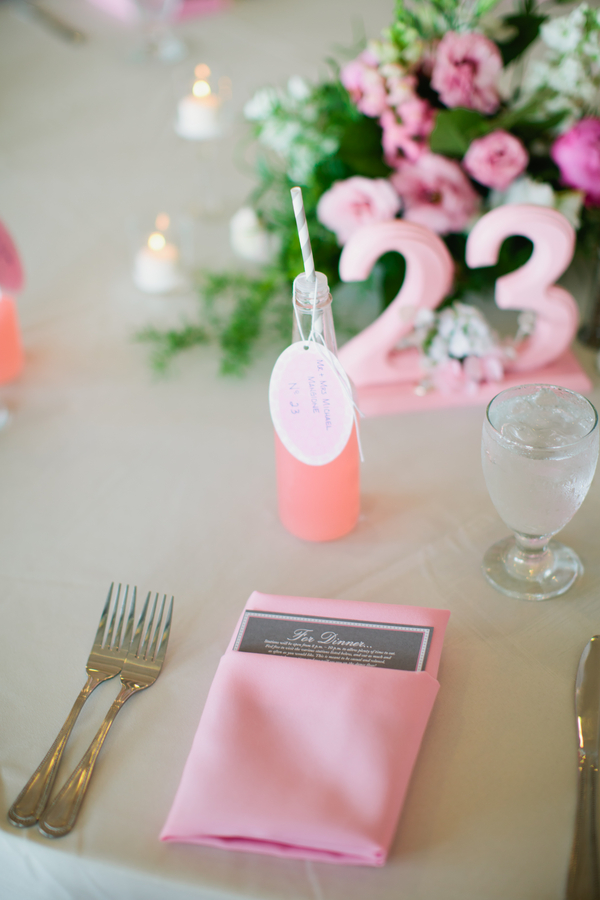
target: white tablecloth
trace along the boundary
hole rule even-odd
[[[249,898],[299,900],[551,900],[562,896],[574,818],[576,769],[573,687],[580,652],[600,625],[599,478],[564,536],[585,562],[585,575],[566,597],[542,604],[523,603],[497,595],[479,573],[483,550],[506,533],[487,496],[478,459],[483,408],[457,409],[367,420],[364,424],[363,513],[357,529],[342,541],[321,545],[303,544],[282,530],[276,514],[273,441],[265,391],[275,352],[268,347],[244,380],[219,378],[216,352],[209,348],[182,355],[166,379],[155,379],[133,334],[144,322],[177,320],[194,301],[192,297],[152,298],[137,292],[131,281],[130,218],[145,210],[193,213],[202,159],[197,147],[176,137],[172,127],[179,81],[167,67],[128,63],[132,34],[84,3],[58,1],[51,6],[89,33],[88,43],[70,47],[4,3],[0,9],[0,215],[21,248],[28,282],[18,301],[28,362],[22,379],[0,392],[14,406],[13,424],[0,435],[0,894],[3,900],[155,900]],[[444,607],[452,610],[440,671],[441,689],[428,727],[389,862],[380,870],[320,865],[188,846],[162,845],[157,838],[176,789],[212,678],[244,602],[252,591]],[[152,690],[131,701],[114,724],[74,832],[56,843],[9,826],[4,814],[56,735],[84,679],[84,665],[107,588],[112,579],[176,595],[176,615],[165,670]],[[179,31],[194,48],[190,59],[212,63],[233,79],[235,110],[263,83],[283,83],[291,73],[315,78],[334,43],[352,43],[352,19],[363,15],[367,33],[376,36],[391,17],[392,1],[238,0],[226,13],[191,22]],[[64,773],[78,760],[119,687],[112,681],[99,688],[85,707],[65,757]],[[220,189],[231,209],[243,201],[253,182],[231,162],[236,133],[225,140],[219,159]],[[199,228],[196,262],[213,266],[230,262],[226,223],[220,220]],[[592,399],[600,401],[591,352],[578,351],[595,384]]]

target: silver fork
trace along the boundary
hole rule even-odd
[[[56,739],[40,764],[18,796],[8,812],[8,820],[17,827],[30,827],[40,819],[48,800],[66,744],[85,701],[99,684],[118,675],[126,658],[130,645],[134,626],[136,591],[135,587],[124,632],[125,615],[130,586],[125,586],[123,599],[120,603],[121,585],[118,586],[113,610],[110,617],[111,600],[114,586],[114,582],[110,588],[86,666],[87,680]]]
[[[151,593],[149,593],[140,616],[130,650],[121,672],[122,687],[90,746],[77,767],[47,810],[38,827],[43,836],[54,838],[68,834],[73,827],[94,769],[102,745],[117,714],[127,700],[135,693],[151,686],[160,675],[166,652],[172,619],[173,597],[170,602],[160,644],[159,639],[166,601],[166,594],[163,598],[156,626],[153,631],[153,626],[159,594],[155,597],[149,621],[146,626],[146,619]]]

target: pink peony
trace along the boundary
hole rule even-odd
[[[393,219],[400,210],[401,202],[390,181],[383,179],[372,179],[356,176],[343,181],[338,181],[326,192],[321,196],[317,208],[317,217],[321,223],[335,233],[339,244],[343,245],[356,230],[364,225]]]
[[[479,204],[479,197],[458,163],[443,156],[428,152],[424,154],[414,163],[406,162],[401,165],[398,171],[391,176],[390,180],[404,203],[403,218],[421,224],[440,234],[462,231],[477,211]]]
[[[427,140],[433,129],[435,122],[435,112],[426,100],[415,97],[400,104],[397,111],[401,119],[400,123],[393,111],[388,109],[381,115],[380,124],[383,130],[382,141],[385,160],[390,166],[395,167],[405,158],[411,161],[418,159],[428,148]]]
[[[372,117],[379,117],[387,106],[387,94],[385,80],[379,73],[376,58],[368,51],[364,51],[357,58],[346,65],[342,70],[340,76],[341,81],[359,110],[365,115]]]
[[[581,120],[567,132],[556,140],[551,149],[551,157],[558,166],[563,183],[577,190],[585,191],[585,205],[600,206],[600,118],[590,117]]]
[[[502,68],[502,58],[497,45],[481,34],[447,32],[439,43],[431,80],[432,87],[438,92],[441,100],[446,106],[452,108],[460,106],[488,114],[495,112],[500,102],[497,84]]]
[[[524,172],[529,160],[528,153],[520,140],[503,130],[497,130],[472,142],[463,160],[463,167],[476,181],[488,187],[502,191],[506,190],[515,179]]]

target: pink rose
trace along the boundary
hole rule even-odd
[[[340,74],[341,81],[359,110],[365,115],[372,117],[380,116],[387,106],[387,94],[385,80],[379,73],[375,57],[368,51],[364,51],[359,57],[344,66]]]
[[[406,162],[389,178],[403,201],[404,207],[403,218],[424,225],[439,234],[462,231],[477,211],[480,199],[458,163],[443,156],[428,152],[424,154],[414,163]]]
[[[432,87],[438,92],[441,100],[448,107],[464,107],[488,114],[495,112],[500,102],[497,84],[502,68],[502,58],[497,45],[481,34],[447,32],[439,43],[431,80]]]
[[[397,109],[401,123],[392,110],[385,110],[380,119],[380,124],[383,130],[382,143],[385,159],[389,166],[395,167],[405,158],[411,161],[418,159],[428,148],[427,140],[433,129],[435,122],[435,112],[427,101],[416,97],[400,104]]]
[[[343,245],[355,231],[363,225],[393,219],[401,208],[400,200],[390,181],[383,179],[372,179],[356,176],[343,181],[338,181],[326,192],[321,196],[317,208],[317,217],[322,224],[335,233],[339,244]]]
[[[472,142],[463,160],[463,167],[476,181],[488,187],[502,191],[507,189],[514,179],[523,173],[528,163],[529,158],[526,150],[520,140],[503,130],[497,130]]]
[[[600,206],[600,118],[589,117],[581,120],[567,132],[556,140],[551,149],[551,157],[559,168],[562,182],[568,186],[585,192],[585,205]]]

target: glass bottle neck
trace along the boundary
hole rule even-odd
[[[295,311],[293,324],[292,343],[307,339],[313,327],[318,342],[322,336],[325,346],[337,356],[337,346],[331,304],[331,293],[326,296],[319,298],[314,313],[314,324],[313,320],[313,307],[303,299],[294,298]]]

